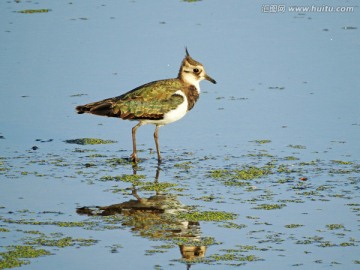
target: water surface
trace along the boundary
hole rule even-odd
[[[359,266],[359,218],[360,102],[359,9],[356,1],[302,1],[293,5],[353,6],[354,12],[290,12],[287,5],[284,12],[263,12],[269,3],[249,1],[204,1],[191,2],[175,1],[79,1],[63,2],[43,1],[7,1],[1,3],[0,52],[0,178],[0,227],[2,264],[10,251],[24,246],[54,254],[18,259],[23,269],[119,269],[185,269],[191,265],[191,269],[234,269],[240,266],[261,269],[317,268],[354,269]],[[195,107],[183,120],[160,129],[160,142],[165,162],[158,166],[154,149],[152,126],[140,127],[138,134],[140,163],[135,168],[127,159],[131,153],[131,128],[135,123],[75,113],[74,106],[118,95],[146,82],[176,76],[186,45],[193,58],[203,63],[209,75],[216,79],[219,84],[201,83],[202,95]],[[64,141],[79,138],[95,138],[117,141],[111,144],[87,145],[68,144]],[[109,208],[118,210],[106,216],[103,212]]]

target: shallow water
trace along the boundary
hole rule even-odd
[[[184,2],[180,1],[113,1],[97,2],[8,1],[0,3],[0,101],[0,196],[1,268],[11,267],[5,263],[9,251],[26,246],[54,254],[17,259],[23,269],[119,269],[181,269],[233,269],[239,266],[261,269],[316,268],[355,269],[360,264],[359,231],[360,113],[359,8],[356,1],[347,1],[346,6],[354,6],[354,12],[289,12],[261,12],[269,4],[257,1],[228,1],[225,5],[215,1]],[[138,134],[140,163],[134,168],[127,159],[131,153],[131,128],[135,123],[74,113],[76,105],[118,95],[146,82],[176,76],[186,45],[193,58],[203,63],[208,73],[217,80],[218,84],[201,83],[202,95],[195,107],[183,120],[160,129],[160,144],[165,161],[158,167],[153,147],[153,126],[140,127]],[[112,144],[86,145],[69,144],[64,141],[79,138],[98,138],[117,141]],[[338,1],[302,1],[300,5],[339,6]],[[182,259],[181,247],[197,247],[192,259]],[[104,207],[117,205],[119,212],[105,217],[97,206]],[[17,11],[48,9],[44,12],[22,13]]]

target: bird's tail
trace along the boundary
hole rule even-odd
[[[102,101],[96,102],[78,106],[76,108],[78,114],[89,113],[102,116],[116,117],[117,115],[114,114],[113,107],[113,103],[109,100],[104,100]]]

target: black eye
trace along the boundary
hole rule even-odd
[[[198,73],[199,71],[199,69],[198,68],[194,68],[193,71],[194,73]]]

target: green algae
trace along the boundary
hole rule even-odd
[[[196,212],[183,213],[179,213],[178,216],[179,219],[184,219],[184,220],[196,222],[201,221],[213,221],[217,222],[221,221],[232,220],[236,219],[238,215],[233,213],[221,211],[205,211],[201,212],[195,211]]]
[[[247,227],[247,225],[243,224],[239,224],[232,222],[226,222],[218,226],[221,227],[226,228],[239,229],[243,229]]]
[[[296,244],[307,244],[308,251],[314,253],[314,248],[329,248],[333,247],[346,248],[351,251],[359,244],[355,241],[343,239],[351,233],[346,228],[337,228],[323,224],[317,232],[321,233],[318,240],[310,238],[300,238],[297,233],[311,232],[314,228],[309,225],[298,231],[290,230],[305,226],[300,224],[279,224],[271,220],[266,220],[265,216],[271,213],[256,212],[260,217],[245,216],[250,214],[251,209],[275,210],[288,204],[301,203],[310,203],[315,200],[325,201],[333,198],[342,200],[352,198],[346,195],[354,194],[353,203],[347,201],[348,211],[357,216],[360,209],[352,188],[357,186],[358,178],[355,173],[359,170],[358,164],[336,161],[324,161],[313,158],[305,161],[291,156],[278,157],[264,151],[249,155],[245,153],[240,159],[229,155],[226,160],[220,159],[225,164],[217,165],[218,172],[206,162],[220,161],[219,157],[208,157],[197,161],[196,165],[187,161],[178,163],[181,158],[168,161],[162,169],[166,171],[166,179],[172,171],[176,173],[167,182],[159,181],[159,183],[144,180],[153,177],[153,171],[147,172],[146,162],[138,171],[142,173],[138,176],[124,174],[120,174],[128,170],[132,171],[131,164],[128,159],[111,157],[97,150],[96,153],[82,154],[87,152],[80,149],[76,152],[72,149],[67,151],[63,157],[56,156],[50,157],[37,152],[37,156],[19,156],[23,161],[23,167],[16,165],[9,158],[0,160],[5,164],[10,164],[9,170],[18,174],[25,171],[28,178],[35,174],[48,176],[44,180],[60,178],[63,168],[71,168],[84,169],[79,175],[75,172],[65,176],[76,178],[87,183],[91,180],[94,185],[101,181],[107,182],[100,185],[112,185],[112,180],[125,196],[131,197],[131,187],[125,183],[135,184],[138,191],[164,191],[169,190],[189,200],[202,200],[202,207],[212,210],[221,202],[223,207],[234,207],[234,214],[241,213],[244,206],[244,216],[249,220],[243,224],[237,221],[232,222],[199,215],[193,217],[192,220],[215,222],[205,226],[215,226],[226,233],[233,233],[236,228],[250,239],[255,239],[260,246],[239,248],[240,252],[258,251],[253,255],[260,255],[262,251],[274,252],[281,249],[272,248],[268,243],[274,243],[283,245],[282,241],[292,241]],[[83,246],[65,235],[61,236],[45,236],[34,230],[34,234],[44,239],[23,240],[30,244],[40,245],[34,248],[47,247],[52,253],[54,247]],[[123,229],[128,219],[122,218],[112,221],[104,218],[98,219],[91,218],[92,222],[86,221],[77,228],[95,231]],[[58,221],[33,218],[25,219],[24,216],[37,214],[27,211],[16,211],[23,216],[7,223],[25,225],[49,225],[61,227],[78,227],[70,221]],[[235,256],[230,256],[222,253],[232,253],[231,249],[225,249],[220,252],[216,250],[219,260],[198,260],[199,264],[239,265],[246,262]],[[153,255],[166,252],[166,248],[147,248],[142,250],[148,255]],[[48,171],[39,169],[36,174],[26,167],[28,165],[49,167]],[[149,228],[147,233],[138,233],[132,230],[133,234],[148,238],[153,232]],[[190,192],[190,181],[198,184],[195,193]],[[232,189],[228,182],[235,183],[239,186],[244,185],[244,189]],[[88,163],[97,165],[96,169],[85,170],[84,166]],[[281,232],[285,232],[285,237],[270,230],[276,226]],[[71,162],[73,156],[82,158],[82,162]],[[186,188],[181,190],[174,187],[181,182]],[[306,206],[303,214],[314,214]],[[114,176],[110,175],[115,172],[108,164],[112,164],[117,169]],[[259,229],[254,233],[249,230],[256,225]],[[262,169],[268,173],[257,173],[256,169]],[[307,181],[300,181],[303,176],[308,177]],[[215,177],[208,177],[211,172],[215,172]],[[344,223],[345,227],[353,229],[351,225]],[[298,216],[297,222],[302,222],[301,216]],[[165,238],[158,241],[169,241]],[[282,215],[284,211],[275,213]],[[10,237],[4,232],[4,237]],[[206,185],[202,184],[206,178]],[[111,191],[113,187],[105,190]],[[202,213],[207,211],[196,211]],[[190,215],[195,211],[191,210]],[[251,167],[255,169],[247,170]],[[8,178],[13,177],[9,174]],[[195,240],[194,245],[198,244]]]
[[[256,255],[245,255],[237,253],[227,253],[225,254],[214,254],[209,256],[208,259],[210,261],[231,261],[246,262],[250,262],[262,260],[260,258],[255,256]]]
[[[193,168],[193,163],[188,161],[189,162],[184,162],[175,164],[174,167],[176,168],[185,169],[183,170],[188,170],[192,168]]]
[[[0,269],[19,267],[25,264],[30,264],[30,261],[26,259],[41,257],[42,256],[51,255],[51,252],[42,247],[50,247],[63,248],[73,246],[81,247],[93,245],[99,241],[92,239],[77,238],[67,237],[61,237],[64,235],[60,233],[53,233],[48,236],[41,232],[37,231],[22,231],[26,234],[31,235],[22,239],[22,244],[13,246],[4,246],[4,248],[8,250],[4,252],[0,252]]]
[[[44,249],[38,249],[31,246],[23,245],[18,245],[16,246],[6,246],[7,251],[3,252],[0,252],[0,269],[3,269],[19,267],[25,264],[30,264],[30,261],[26,259],[41,257],[42,256],[44,256],[52,254],[48,251]]]
[[[144,175],[130,175],[125,174],[121,175],[118,175],[114,176],[106,175],[101,177],[100,180],[105,182],[108,181],[119,181],[129,183],[131,183],[137,186],[141,184],[141,180],[146,178],[146,176]]]
[[[297,149],[306,149],[306,146],[300,145],[296,145],[290,144],[286,147]]]
[[[333,230],[345,229],[345,228],[343,224],[329,224],[325,226],[328,228],[326,229]]]
[[[10,224],[15,224],[30,225],[34,225],[39,226],[48,225],[62,227],[84,227],[90,225],[91,223],[85,222],[81,222],[61,221],[40,221],[21,219],[18,220],[1,217],[0,216],[0,221]]]
[[[288,224],[283,227],[293,229],[296,228],[302,227],[305,225],[299,224]]]
[[[25,9],[27,10],[23,10],[17,11],[18,13],[27,14],[42,13],[47,13],[51,11],[51,9]]]
[[[257,140],[251,141],[257,144],[266,144],[271,143],[271,140],[265,139],[261,140]]]
[[[63,142],[70,144],[87,145],[92,145],[105,144],[109,144],[116,143],[116,141],[110,140],[105,140],[97,138],[81,138],[77,139],[72,139],[66,140]]]
[[[266,176],[272,173],[271,166],[258,167],[254,166],[244,166],[240,169],[219,169],[211,170],[209,174],[212,178],[223,181],[225,185],[230,186],[247,186],[251,184],[247,181]],[[246,182],[242,181],[245,180]]]
[[[351,165],[354,163],[349,161],[335,160],[331,160],[332,163],[342,165]]]
[[[273,210],[280,209],[286,206],[286,204],[261,204],[257,206],[252,209],[263,210]]]
[[[196,239],[185,237],[176,237],[178,238],[174,238],[172,242],[173,242],[174,245],[182,246],[180,245],[193,246],[205,246],[220,245],[223,243],[216,241],[214,237],[201,237]]]
[[[299,158],[292,156],[288,156],[284,157],[284,160],[290,161],[294,161],[299,160]]]
[[[140,185],[140,189],[146,191],[151,191],[162,192],[166,191],[170,188],[176,187],[177,185],[177,184],[166,182],[160,182],[162,183],[154,182],[156,183],[150,182],[145,182]]]
[[[112,167],[116,167],[121,165],[132,164],[130,163],[128,158],[110,158],[105,160],[106,164],[110,165]]]
[[[46,246],[63,248],[66,247],[75,246],[75,245],[79,247],[82,246],[90,246],[98,242],[97,240],[91,239],[78,238],[66,237],[61,238],[45,237],[41,236],[43,237],[33,238],[28,239],[24,242],[26,245],[35,246],[40,246],[44,247]]]

